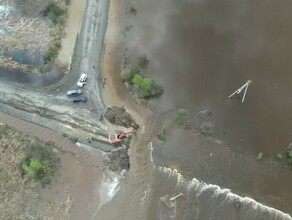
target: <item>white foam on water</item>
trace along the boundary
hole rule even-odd
[[[240,196],[233,193],[228,189],[223,189],[219,186],[211,184],[208,184],[201,182],[202,187],[198,190],[198,186],[195,190],[197,191],[197,197],[200,196],[203,192],[211,190],[214,194],[211,198],[215,198],[219,196],[218,195],[222,194],[226,196],[226,200],[233,201],[235,202],[238,201],[243,204],[244,204],[242,208],[246,207],[247,211],[251,209],[251,208],[255,210],[265,210],[269,212],[271,214],[275,215],[279,218],[285,220],[287,219],[292,220],[291,216],[274,208],[264,205],[258,202],[251,198],[247,197],[240,197]],[[191,189],[191,186],[187,188]]]
[[[151,187],[148,183],[145,191],[144,189],[144,191],[142,197],[140,199],[140,206],[142,206],[149,195],[151,190]]]
[[[182,175],[175,170],[165,167],[161,167],[157,166],[156,168],[163,173],[168,177],[176,177],[178,182],[177,186],[181,185],[179,182],[185,183],[186,187],[186,190],[188,194],[192,191],[195,192],[196,198],[200,196],[205,192],[211,191],[213,194],[209,199],[214,200],[220,196],[224,196],[225,198],[221,204],[228,201],[233,203],[238,202],[242,204],[241,208],[248,213],[252,214],[257,212],[258,210],[263,211],[268,213],[272,216],[278,219],[288,220],[292,220],[291,216],[288,214],[276,209],[272,207],[267,206],[258,202],[251,198],[247,197],[241,197],[231,192],[230,189],[222,188],[217,185],[204,183],[199,181],[198,179],[194,178],[190,181],[186,180]]]
[[[185,181],[183,177],[180,173],[177,172],[177,170],[175,170],[177,173],[177,187],[179,187],[182,183],[183,185]]]
[[[120,188],[118,184],[119,184],[118,178],[114,178],[113,182],[107,183],[109,184],[108,186],[108,190],[107,194],[109,199],[111,200],[119,190],[119,188]]]
[[[120,183],[119,177],[113,174],[109,175],[105,175],[104,173],[99,189],[99,193],[100,203],[98,208],[95,214],[97,214],[97,213],[102,206],[112,200],[112,199],[116,194],[119,191],[120,187],[119,183]]]
[[[149,153],[150,156],[150,160],[152,164],[154,164],[152,155],[154,154],[152,154],[153,150],[153,146],[152,142],[149,142],[148,146],[147,146],[149,150],[150,155]]]

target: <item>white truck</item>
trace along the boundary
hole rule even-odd
[[[87,75],[84,73],[82,73],[77,83],[78,88],[79,87],[83,87],[86,83],[87,79]]]

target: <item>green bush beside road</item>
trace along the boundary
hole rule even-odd
[[[21,172],[23,175],[27,175],[36,181],[40,182],[43,186],[49,184],[57,168],[59,163],[59,159],[56,154],[53,150],[54,145],[51,143],[47,143],[45,144],[38,141],[36,141],[29,145],[26,149],[26,150],[21,159],[20,166]]]

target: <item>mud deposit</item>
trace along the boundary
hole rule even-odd
[[[132,117],[126,110],[124,107],[118,107],[114,106],[112,107],[108,107],[105,114],[105,117],[110,123],[128,128],[131,127],[138,130],[139,126]]]
[[[128,149],[124,148],[120,148],[116,150],[112,150],[104,159],[104,163],[110,170],[118,172],[118,171],[120,172],[123,170],[129,170],[130,168],[129,157],[128,153]]]

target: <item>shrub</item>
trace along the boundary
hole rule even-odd
[[[138,67],[134,66],[129,66],[131,67],[127,67],[122,70],[121,75],[121,76],[124,81],[130,81],[128,82],[133,83],[132,81],[133,81],[134,76],[138,74],[140,71],[140,69]]]
[[[50,46],[48,50],[45,54],[43,58],[45,63],[48,63],[52,61],[57,57],[59,50],[61,46],[61,43],[59,42],[55,42],[54,44]]]
[[[142,76],[137,74],[138,75],[135,75],[133,80],[132,81],[133,83],[138,89],[136,93],[136,94],[139,98],[143,98],[147,99],[152,97],[156,97],[162,94],[163,93],[163,89],[161,85],[159,84],[155,84],[153,80],[152,79],[147,77],[143,78]]]
[[[137,86],[137,88],[140,88],[143,81],[143,77],[140,75],[135,75],[133,81],[132,81],[135,86]]]
[[[279,154],[276,154],[276,158],[279,160],[283,159],[283,157],[281,153],[277,153]]]
[[[62,133],[62,136],[66,138],[70,137],[69,136],[67,133]]]
[[[179,126],[185,129],[189,129],[190,128],[189,115],[187,111],[188,110],[183,109],[179,109],[177,112],[176,117],[176,121]]]
[[[59,6],[55,4],[50,4],[52,5],[49,5],[46,11],[48,18],[54,23],[52,24],[57,24],[59,20],[60,17],[64,14],[65,14],[66,11],[62,8]]]
[[[26,151],[22,157],[21,160],[20,165],[21,171],[23,175],[27,175],[35,180],[40,182],[43,186],[49,183],[50,182],[50,178],[53,176],[59,162],[59,158],[56,155],[52,150],[53,145],[49,143],[46,144],[46,145],[40,142],[36,141],[29,146],[27,147]]]
[[[197,132],[202,135],[206,137],[212,136],[212,128],[210,126],[206,125],[202,125],[197,127],[196,128]]]
[[[141,55],[143,56],[139,57],[139,62],[138,66],[143,69],[144,69],[148,66],[149,60],[146,55]]]
[[[130,5],[130,13],[134,14],[135,16],[137,13],[137,8],[135,3],[133,2],[131,2]]]
[[[156,95],[154,96],[159,96],[163,94],[164,90],[161,84],[154,84],[152,87],[152,93]]]
[[[128,68],[123,69],[121,73],[121,78],[125,81],[126,81],[130,80],[132,76],[131,77],[131,72],[129,67],[126,67]]]
[[[292,166],[292,149],[288,149],[287,154],[286,152],[287,158],[287,159],[289,166]]]
[[[22,164],[22,168],[25,173],[26,173],[31,177],[37,179],[41,179],[41,178],[45,171],[45,167],[38,159],[32,158],[31,157],[29,164],[30,165],[24,164]]]
[[[148,93],[151,92],[152,86],[153,84],[152,79],[145,77],[141,83],[140,87],[144,93]]]

